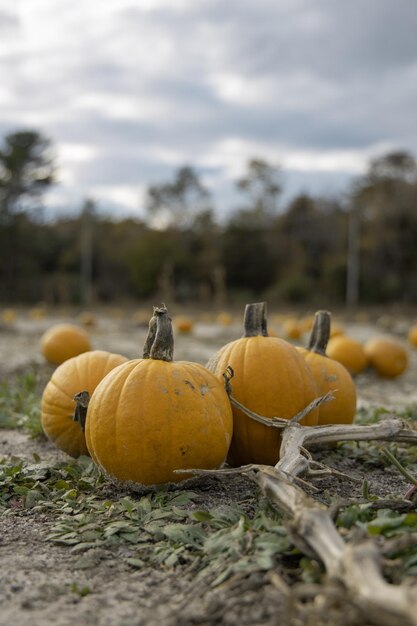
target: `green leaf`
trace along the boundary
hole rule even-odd
[[[25,508],[29,509],[34,507],[41,499],[42,501],[42,494],[38,492],[40,491],[34,490],[28,490],[26,494],[25,501]]]
[[[366,525],[368,532],[372,535],[377,535],[384,534],[391,537],[394,534],[399,534],[393,531],[402,528],[404,531],[405,527],[415,527],[417,524],[417,514],[413,513],[406,513],[408,514],[396,515],[380,515]]]
[[[208,511],[200,510],[196,511],[191,512],[191,518],[199,522],[209,522],[213,519],[213,515]]]
[[[138,569],[142,569],[146,564],[142,559],[138,558],[127,558],[126,561],[127,564],[133,567]]]
[[[191,491],[184,491],[170,498],[169,503],[173,505],[177,505],[179,506],[188,504],[192,502],[197,499],[199,499],[202,497],[200,495]]]
[[[205,535],[202,530],[195,526],[183,524],[168,524],[163,529],[163,533],[169,540],[175,544],[186,544],[192,546],[201,546],[205,539]]]

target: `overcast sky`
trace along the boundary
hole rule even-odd
[[[18,0],[14,2],[0,0],[0,136],[19,129],[36,129],[50,137],[55,147],[60,182],[48,196],[48,205],[77,211],[86,196],[97,199],[101,208],[114,211],[115,215],[142,214],[147,185],[172,180],[176,169],[186,163],[194,166],[212,193],[217,210],[223,213],[242,200],[233,187],[251,157],[263,158],[282,167],[286,198],[305,191],[316,194],[331,194],[347,190],[351,179],[364,171],[370,158],[398,148],[409,150],[417,157],[417,0],[163,0]]]

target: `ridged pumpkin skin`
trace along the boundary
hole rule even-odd
[[[332,392],[334,400],[322,404],[319,408],[318,425],[330,424],[348,424],[353,422],[356,412],[356,408],[357,398],[355,385],[350,374],[342,364],[326,356],[312,352],[304,348],[296,348],[304,358],[311,371],[316,383],[319,397]]]
[[[327,356],[339,362],[349,371],[351,375],[355,375],[361,372],[367,366],[368,362],[362,344],[354,339],[344,335],[336,335],[330,339],[327,348]]]
[[[173,470],[197,468],[212,469],[219,467],[225,460],[232,436],[233,422],[230,401],[222,383],[202,365],[184,361],[172,362],[172,327],[165,308],[155,309],[144,351],[149,357],[129,361],[109,373],[97,387],[91,398],[88,406],[86,426],[86,439],[88,448],[93,459],[106,473],[122,481],[130,481],[147,485],[177,482],[190,477],[185,474],[175,474]],[[156,324],[156,334],[152,331]]]
[[[227,344],[208,362],[207,366],[221,381],[227,366],[233,367],[234,375],[231,382],[233,396],[247,408],[265,417],[281,417],[287,419],[292,418],[318,396],[313,378],[303,358],[292,345],[280,338],[259,335],[241,338]],[[229,462],[236,466],[252,463],[274,465],[278,462],[281,437],[277,429],[267,427],[254,421],[240,410],[233,406],[233,437],[228,457]],[[317,425],[318,413],[317,409],[308,414],[300,423],[308,425]]]
[[[379,375],[384,377],[391,378],[398,376],[404,372],[408,365],[408,354],[404,347],[398,342],[391,338],[375,337],[368,340],[364,346],[365,353],[371,366],[374,367]]]
[[[351,376],[345,367],[337,361],[327,356],[326,349],[331,335],[331,313],[321,310],[316,313],[307,348],[296,348],[304,358],[311,371],[316,383],[319,395],[322,396],[331,392],[335,399],[320,405],[319,410],[318,425],[342,423],[340,424],[348,424],[353,422],[356,412],[356,406],[357,398],[355,385]]]
[[[59,448],[71,456],[76,458],[81,455],[88,455],[84,432],[78,422],[74,421],[73,417],[76,404],[73,396],[81,391],[88,391],[91,395],[100,381],[114,368],[127,360],[124,356],[103,351],[90,351],[67,360],[56,368],[45,388],[42,396],[41,413],[42,426],[47,437]]]
[[[81,328],[72,324],[57,324],[48,329],[41,338],[41,352],[48,362],[55,365],[59,365],[68,359],[88,351],[92,350],[91,342],[87,333]]]

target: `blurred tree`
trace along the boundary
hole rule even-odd
[[[34,131],[20,131],[6,135],[4,145],[0,150],[0,206],[3,219],[13,213],[30,209],[39,204],[40,197],[54,181],[54,174],[55,170],[50,140],[39,133]]]
[[[158,282],[161,292],[169,294],[173,297],[186,297],[197,292],[199,298],[204,301],[214,300],[220,307],[225,300],[225,271],[222,264],[221,239],[210,203],[210,195],[193,168],[184,165],[177,172],[173,182],[149,187],[147,197],[147,208],[149,215],[153,217],[153,223],[160,228],[164,227],[171,231],[171,242],[174,231],[178,231],[176,241],[189,250],[191,254],[189,267],[184,261],[182,253],[171,246],[171,251],[160,268],[161,258],[155,260],[154,268],[159,266],[159,275]]]
[[[173,183],[165,183],[158,185],[150,186],[147,192],[146,206],[148,213],[152,218],[156,218],[155,223],[163,227],[170,226],[174,226],[178,228],[186,228],[191,226],[194,220],[196,215],[209,209],[209,194],[207,190],[203,185],[194,169],[188,166],[184,166],[177,170]]]
[[[369,300],[380,301],[394,299],[417,300],[417,288],[415,284],[415,276],[417,269],[417,164],[413,156],[405,151],[394,151],[372,160],[364,177],[358,181],[352,194],[351,215],[355,217],[357,222],[356,231],[360,231],[360,242],[357,246],[361,259],[361,270],[358,279],[362,297]]]
[[[130,275],[135,293],[140,297],[147,297],[153,295],[157,296],[167,303],[176,299],[177,295],[176,281],[183,283],[184,275],[189,274],[193,259],[188,248],[188,237],[186,232],[173,229],[149,230],[143,233],[129,253],[127,261]]]
[[[213,302],[217,308],[223,308],[226,302],[226,272],[223,263],[223,241],[221,229],[214,219],[214,215],[211,210],[207,210],[196,216],[193,229],[194,248],[194,252],[193,256],[196,260],[197,279],[199,286],[199,298],[206,306],[209,302]]]
[[[366,176],[366,181],[371,184],[391,183],[392,184],[404,183],[415,184],[417,181],[417,164],[415,159],[408,151],[393,151],[375,159],[371,160],[367,175]]]
[[[237,186],[239,190],[247,194],[249,201],[247,208],[252,214],[260,219],[268,219],[275,215],[277,208],[277,203],[278,197],[282,190],[280,168],[272,165],[261,159],[251,159],[247,165],[247,171],[245,175],[237,181]]]
[[[335,255],[340,244],[339,229],[340,225],[338,217],[340,208],[337,203],[315,198],[303,192],[291,200],[285,211],[278,217],[274,232],[276,244],[276,258],[277,270],[275,278],[275,284],[270,291],[277,297],[292,301],[312,300],[318,293],[323,300],[323,290],[330,288],[327,267]]]
[[[252,294],[258,294],[269,287],[276,273],[276,242],[272,232],[276,217],[278,197],[282,189],[280,179],[280,169],[261,159],[252,159],[248,161],[246,174],[236,181],[237,189],[246,195],[244,206],[235,211],[225,229],[224,236],[223,256],[228,288],[249,292],[248,297]]]
[[[234,214],[225,228],[223,239],[223,263],[226,270],[226,279],[228,288],[238,290],[243,294],[247,291],[247,297],[258,295],[264,290],[268,288],[274,279],[276,271],[275,262],[275,252],[272,246],[270,230],[263,220],[259,221],[252,211],[241,210]]]
[[[21,234],[19,226],[22,222],[21,215],[41,206],[41,195],[54,181],[54,167],[50,141],[38,132],[32,131],[20,131],[6,135],[4,144],[0,149],[0,254],[3,291],[0,295],[3,299],[11,301],[15,299],[19,291],[18,276],[19,259],[26,253],[20,239]]]

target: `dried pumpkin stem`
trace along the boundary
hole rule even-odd
[[[146,359],[150,358],[150,354],[152,346],[154,342],[157,328],[157,319],[155,315],[155,306],[154,308],[154,314],[149,322],[148,333],[144,343],[143,352],[143,358]]]
[[[76,405],[72,419],[79,424],[83,432],[85,431],[85,425],[88,407],[90,399],[90,395],[88,391],[81,391],[75,395],[73,399],[76,403]]]
[[[244,315],[244,333],[243,337],[250,337],[262,335],[263,336],[268,336],[267,328],[266,305],[265,301],[260,303],[252,303],[246,305]]]
[[[310,336],[307,348],[308,350],[319,354],[326,355],[326,349],[330,336],[331,314],[327,311],[321,310],[316,312],[313,327]]]
[[[164,306],[158,308],[154,308],[155,328],[156,328],[154,340],[149,352],[149,357],[152,359],[170,362],[173,360],[173,352],[174,346],[173,333],[171,319],[168,314],[168,309]],[[150,328],[148,336],[154,331],[154,323],[150,324]],[[147,340],[144,345],[147,346]]]

